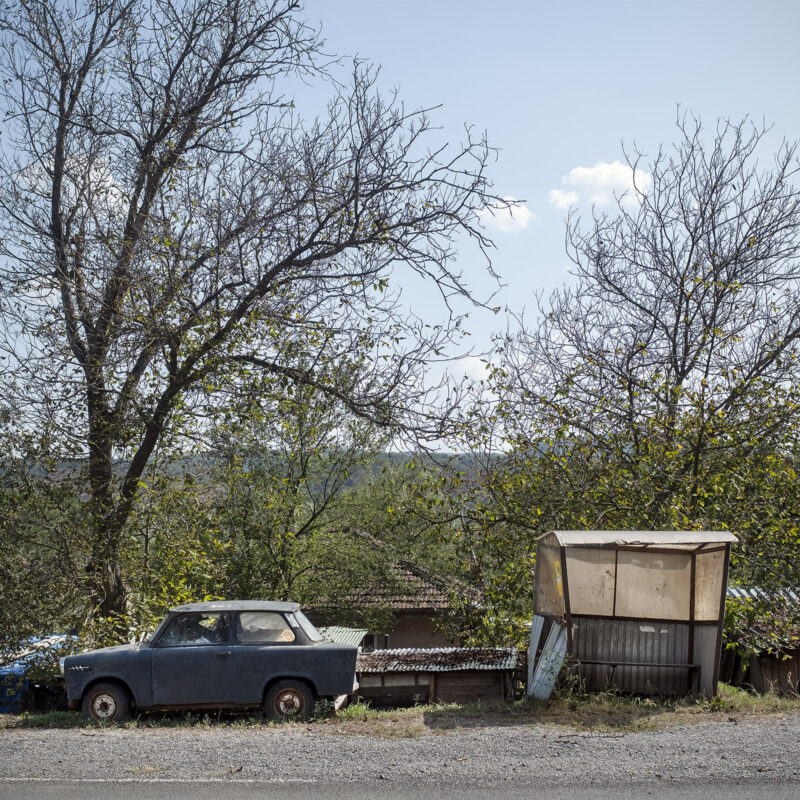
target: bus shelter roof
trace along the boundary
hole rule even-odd
[[[553,535],[561,547],[641,547],[642,549],[667,547],[692,549],[706,545],[732,543],[737,541],[737,536],[727,531],[591,531],[587,530],[573,531],[556,530],[538,537],[540,540]]]

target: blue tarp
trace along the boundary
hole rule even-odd
[[[72,642],[74,637],[63,635],[54,635],[47,637],[31,637],[22,651],[12,654],[8,660],[0,666],[0,713],[20,713],[22,706],[22,700],[23,692],[29,688],[29,682],[26,676],[29,670],[44,658],[52,656],[52,648],[60,650]]]

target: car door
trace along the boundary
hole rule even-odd
[[[177,705],[188,706],[210,704],[229,704],[235,701],[235,667],[230,638],[230,614],[226,612],[187,612],[176,616],[166,627],[152,651],[152,672],[153,706]]]
[[[242,611],[236,615],[233,640],[236,677],[237,702],[245,704],[260,704],[263,700],[264,686],[274,676],[301,677],[303,673],[298,671],[297,659],[307,648],[297,643],[296,633],[281,613],[268,611]]]

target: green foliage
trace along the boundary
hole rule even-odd
[[[338,400],[320,395],[307,387],[287,388],[271,400],[241,405],[229,417],[227,428],[216,436],[217,464],[212,473],[217,489],[208,509],[225,550],[226,575],[221,590],[228,596],[288,599],[309,604],[348,593],[374,568],[374,559],[347,533],[346,508],[351,476],[366,469],[384,439],[372,423],[352,417]]]
[[[64,632],[87,612],[83,599],[83,583],[86,555],[83,545],[86,531],[85,506],[80,493],[80,465],[73,462],[54,463],[39,442],[18,435],[13,429],[15,420],[7,418],[9,428],[0,429],[0,447],[4,454],[0,469],[0,578],[0,653],[13,653],[22,649],[29,637]]]
[[[190,0],[152,5],[144,0],[75,1],[29,0],[0,8],[0,105],[4,121],[0,172],[0,394],[18,414],[18,434],[37,436],[46,450],[87,461],[78,496],[86,495],[75,566],[85,609],[117,625],[155,586],[136,586],[141,571],[172,579],[155,600],[157,605],[203,590],[213,593],[220,577],[204,567],[220,561],[212,533],[168,508],[168,525],[193,529],[185,543],[165,532],[149,539],[134,515],[160,501],[140,496],[168,453],[185,455],[215,428],[222,432],[244,396],[280,427],[283,406],[334,401],[354,419],[423,438],[441,433],[435,389],[425,378],[427,364],[463,336],[455,306],[474,302],[452,257],[452,242],[470,240],[485,254],[490,243],[476,220],[488,203],[506,204],[491,194],[484,171],[492,151],[469,130],[458,145],[438,144],[430,117],[376,91],[376,68],[358,59],[345,77],[340,60],[323,55],[320,33],[305,23],[295,0]],[[271,570],[261,591],[294,592],[299,539],[310,518],[295,499],[315,481],[293,473],[263,484],[266,520],[279,538],[248,550],[255,538],[245,510],[246,492],[239,487],[224,539],[242,574],[237,590],[256,591],[263,566]],[[425,324],[401,301],[395,280],[403,270],[442,299],[441,324]],[[297,79],[326,82],[333,94],[320,118],[312,107],[299,114],[285,93]],[[232,533],[237,513],[249,527],[239,541]],[[304,448],[311,453],[315,433],[312,421]]]
[[[724,623],[724,634],[727,647],[736,649],[745,661],[764,652],[780,654],[800,650],[800,617],[796,606],[778,594],[772,594],[759,599],[727,599]]]

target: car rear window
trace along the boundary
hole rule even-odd
[[[303,613],[302,611],[296,611],[293,616],[310,641],[322,641],[324,637],[319,632]]]
[[[253,612],[239,612],[236,627],[236,638],[240,643],[245,644],[286,643],[295,641],[295,635],[284,617],[280,614],[275,612],[253,611]]]

